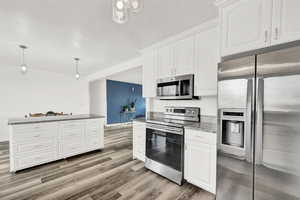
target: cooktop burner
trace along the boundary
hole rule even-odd
[[[150,123],[172,126],[177,127],[182,127],[200,122],[200,108],[194,107],[173,107],[167,106],[164,113],[150,115],[150,117],[148,117],[146,121]]]

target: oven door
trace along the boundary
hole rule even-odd
[[[181,172],[183,169],[183,128],[177,128],[168,126],[160,125],[147,125],[146,134],[146,157],[152,160],[164,165]]]

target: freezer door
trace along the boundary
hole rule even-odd
[[[217,169],[217,187],[216,200],[253,200],[253,150],[251,141],[254,139],[254,131],[253,127],[254,119],[254,96],[256,88],[254,79],[255,69],[255,56],[245,57],[240,59],[228,61],[220,64],[218,74],[218,101],[219,115],[222,108],[246,108],[247,112],[246,137],[248,137],[245,147],[248,155],[242,159],[229,154],[222,153],[219,144],[218,146]],[[218,125],[219,126],[218,137],[220,142],[221,130],[220,132],[221,124],[220,114],[219,116]]]
[[[282,50],[257,56],[257,105],[256,112],[255,159],[255,176],[254,185],[255,191],[254,195],[256,200],[300,200],[300,46]]]

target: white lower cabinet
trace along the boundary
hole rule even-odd
[[[133,124],[133,158],[136,159],[140,160],[144,162],[145,162],[145,158],[146,142],[146,123],[142,122],[134,121]]]
[[[217,167],[216,158],[217,154],[216,141],[216,134],[214,133],[202,132],[204,131],[189,129],[185,129],[185,144],[184,177],[188,182],[197,186],[214,194],[215,194],[216,190],[216,165]]]
[[[103,119],[84,119],[82,120],[75,120],[65,121],[49,122],[34,124],[12,125],[9,126],[10,130],[10,171],[13,172],[57,160],[90,151],[104,148],[104,123]]]

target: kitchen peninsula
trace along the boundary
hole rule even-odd
[[[34,117],[10,119],[8,121],[10,137],[10,171],[13,172],[53,161],[104,148],[104,117],[97,115],[66,115],[64,116]]]

